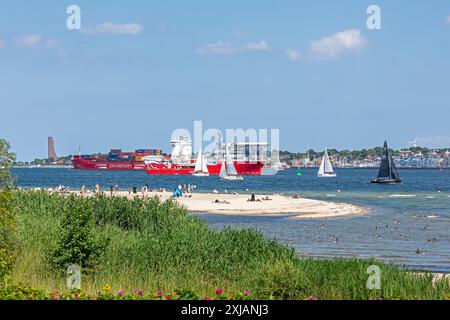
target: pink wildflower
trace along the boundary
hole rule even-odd
[[[216,290],[216,294],[220,294],[219,295],[223,293],[223,289],[220,288]]]
[[[143,291],[141,290],[134,290],[133,293],[137,295],[143,296]]]

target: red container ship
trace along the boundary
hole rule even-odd
[[[110,151],[108,155],[76,155],[71,159],[75,170],[107,170],[122,171],[145,170],[151,175],[189,175],[193,174],[195,166],[195,162],[192,158],[192,141],[187,139],[181,138],[177,140],[172,140],[172,151],[171,155],[163,155],[161,150],[153,149],[140,149],[133,152],[123,152],[119,149],[114,149]],[[248,143],[236,144],[232,146],[234,149],[234,165],[239,175],[260,175],[265,164],[264,160],[259,159],[259,155],[264,153],[259,146],[266,147],[264,144],[254,144],[249,147]],[[215,155],[210,157],[211,161],[206,164],[210,175],[218,175],[220,171],[223,157],[224,159],[223,145]],[[257,147],[258,151],[254,153],[256,157],[247,155],[251,147]],[[242,156],[238,156],[239,150],[245,150]]]
[[[162,150],[152,149],[140,149],[133,152],[123,152],[119,149],[112,149],[108,155],[77,155],[72,158],[74,169],[83,170],[113,170],[118,171],[141,170],[146,170],[147,167],[144,161],[144,157],[149,156],[159,156],[162,154]]]
[[[118,171],[139,170],[146,170],[146,165],[144,162],[130,161],[112,161],[105,159],[94,157],[84,157],[77,155],[73,157],[72,161],[74,168],[78,170],[114,170]]]

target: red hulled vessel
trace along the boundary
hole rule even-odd
[[[104,159],[92,157],[82,157],[77,155],[73,157],[72,162],[74,169],[81,170],[108,170],[123,171],[142,170],[146,170],[146,165],[144,162],[134,161],[109,161],[108,159]]]
[[[177,164],[155,163],[148,163],[147,166],[147,173],[151,175],[192,175],[194,172],[195,164],[189,164],[183,165]],[[234,165],[238,174],[241,175],[260,175],[261,171],[265,164],[261,162],[251,163],[246,163],[234,162]],[[207,164],[208,171],[210,175],[217,175],[220,173],[221,163],[215,164]]]
[[[155,149],[141,149],[134,152],[123,152],[119,149],[114,149],[110,151],[108,155],[77,155],[72,158],[74,169],[81,170],[107,170],[122,171],[145,170],[151,175],[193,175],[195,167],[195,162],[192,158],[192,140],[181,138],[172,141],[172,151],[171,155],[163,155],[161,150]],[[233,149],[233,162],[238,175],[260,175],[265,164],[264,160],[259,157],[265,153],[266,144],[258,143],[251,144],[247,143],[236,143],[228,146],[220,144],[218,149],[214,153],[209,155],[210,161],[206,163],[208,171],[210,175],[219,175],[226,147]],[[255,148],[254,152],[248,151]]]

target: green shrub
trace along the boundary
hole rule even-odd
[[[12,206],[12,196],[11,192],[12,184],[12,178],[9,171],[11,164],[15,160],[15,155],[10,150],[9,144],[4,140],[0,138],[0,284],[11,270],[14,263],[18,248],[17,231],[17,222],[15,213]]]
[[[51,264],[62,271],[72,264],[80,266],[85,271],[92,270],[100,261],[100,257],[108,245],[109,239],[100,239],[96,236],[93,221],[93,211],[92,202],[86,199],[70,196],[67,200],[65,205],[60,207],[62,216],[60,224],[60,231],[57,238],[56,246],[49,252],[49,260]]]

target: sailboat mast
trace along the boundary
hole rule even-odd
[[[392,165],[391,161],[392,161],[389,151],[389,149],[386,144],[386,150],[388,151],[386,151],[388,159],[388,163],[389,175],[389,179],[392,179]]]

